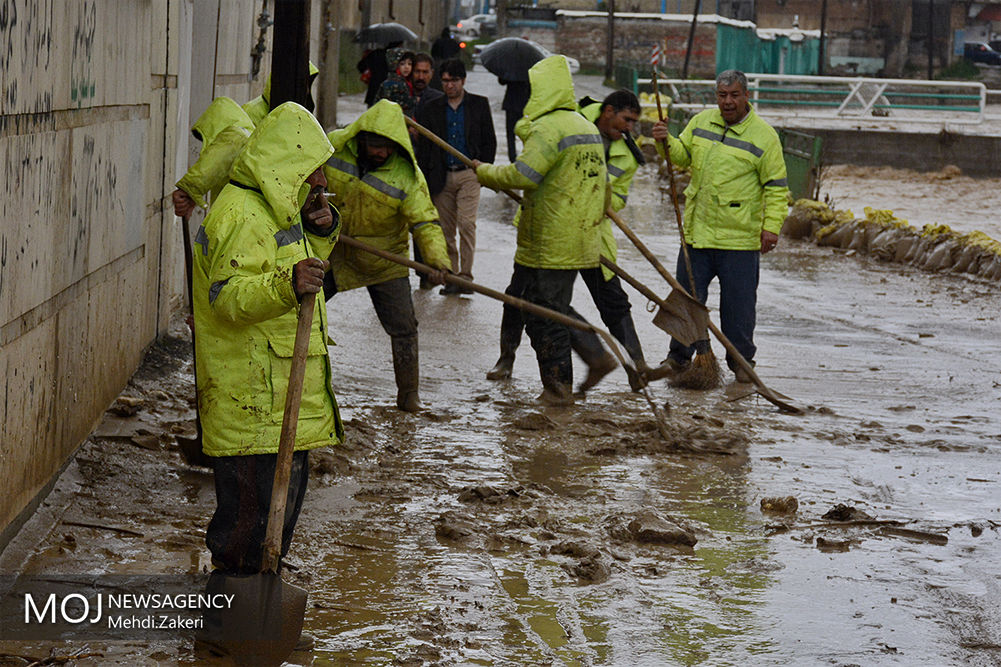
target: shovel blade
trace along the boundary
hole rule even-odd
[[[307,595],[305,590],[283,581],[278,574],[264,573],[247,576],[229,576],[216,572],[211,575],[207,588],[207,593],[233,596],[229,608],[212,610],[211,614],[206,614],[204,628],[198,638],[224,652],[240,665],[281,665],[293,651],[302,631]]]
[[[696,341],[705,339],[708,322],[708,312],[705,307],[689,298],[677,290],[672,290],[664,302],[666,307],[659,307],[652,323],[666,332],[684,345],[693,345]]]

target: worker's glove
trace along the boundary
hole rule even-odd
[[[190,216],[196,205],[195,201],[183,189],[175,189],[172,193],[172,201],[174,208],[174,214],[179,217],[186,218]]]

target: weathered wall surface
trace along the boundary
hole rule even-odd
[[[164,46],[153,36],[166,34],[168,2],[104,0],[17,0],[4,3],[0,16],[0,167],[5,193],[0,199],[0,360],[4,380],[0,416],[0,528],[6,527],[45,485],[125,383],[146,346],[165,325],[174,294],[160,282],[159,271],[166,257],[161,246],[165,187],[165,141],[173,143],[163,119],[176,108],[175,81]]]
[[[259,92],[270,64],[271,29],[266,30],[261,75],[251,80],[251,50],[258,40],[261,1],[229,0],[6,0],[0,4],[0,180],[5,188],[0,203],[0,463],[0,549],[37,498],[130,378],[147,346],[166,329],[170,316],[182,305],[183,265],[181,226],[171,213],[170,196],[174,184],[197,152],[187,128],[215,95],[228,95],[242,103]],[[320,2],[314,2],[314,30],[319,31]]]
[[[615,62],[648,67],[652,49],[655,44],[661,44],[665,49],[665,61],[667,69],[682,70],[690,26],[690,17],[685,20],[668,20],[660,18],[631,18],[617,16],[615,20]],[[567,16],[560,14],[558,20],[554,51],[570,55],[578,59],[583,68],[605,68],[608,21],[604,16]],[[716,65],[716,22],[702,21],[697,24],[689,70],[692,75],[714,78]]]

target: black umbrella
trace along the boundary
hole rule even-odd
[[[371,25],[361,30],[355,40],[356,42],[367,43],[377,43],[381,45],[397,42],[410,41],[416,41],[419,36],[405,26],[394,22],[385,22]]]
[[[497,40],[485,47],[480,53],[480,61],[488,71],[507,81],[529,81],[528,72],[529,68],[549,55],[542,47],[535,43],[518,37],[509,37]]]

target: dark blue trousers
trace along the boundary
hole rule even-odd
[[[720,289],[720,314],[721,330],[746,360],[752,361],[756,351],[753,341],[753,335],[756,322],[756,292],[759,280],[760,252],[748,250],[699,249],[688,246],[694,278],[697,299],[704,304],[707,299],[709,285],[714,278],[718,278]],[[706,350],[709,341],[698,341],[690,347],[671,339],[669,357],[683,363],[689,360],[697,350]],[[690,283],[683,256],[679,249],[676,276],[682,286],[690,290]],[[728,368],[735,369],[736,363],[727,352],[726,360]]]

